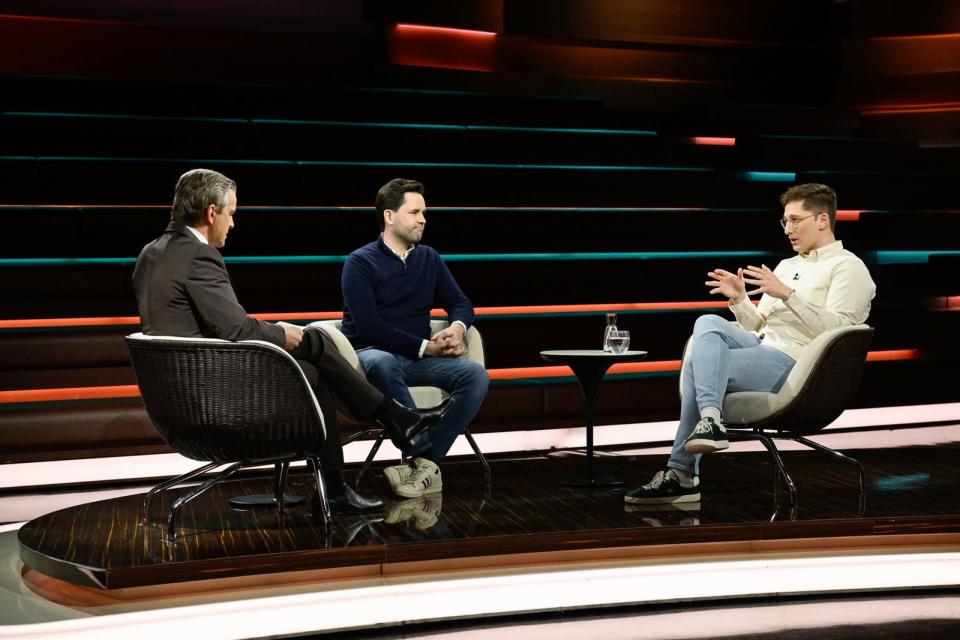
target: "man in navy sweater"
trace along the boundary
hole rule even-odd
[[[410,408],[415,407],[408,386],[435,386],[450,392],[454,402],[441,420],[428,430],[430,444],[412,458],[410,464],[389,467],[384,474],[396,495],[411,498],[441,491],[442,481],[438,464],[445,456],[456,438],[467,427],[482,403],[490,383],[485,367],[462,357],[467,352],[462,338],[475,317],[473,307],[436,251],[420,243],[425,225],[424,185],[414,180],[393,179],[380,189],[376,199],[376,213],[382,233],[377,239],[348,255],[342,274],[342,287],[345,303],[342,330],[354,346],[369,381],[387,396]],[[450,326],[431,337],[430,310],[437,305],[447,310]]]

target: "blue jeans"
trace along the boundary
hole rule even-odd
[[[700,419],[701,408],[714,407],[722,410],[724,397],[727,392],[751,391],[777,392],[782,386],[795,363],[791,357],[772,347],[761,345],[757,336],[716,315],[705,315],[697,318],[692,337],[691,354],[681,373],[681,416],[668,467],[699,474],[700,454],[689,454],[684,451],[683,444]]]
[[[443,459],[453,444],[457,436],[465,430],[483,402],[489,386],[489,377],[486,370],[482,365],[462,357],[426,357],[416,360],[370,347],[358,350],[357,355],[369,382],[380,390],[385,396],[395,399],[409,408],[416,408],[408,387],[413,386],[429,386],[438,387],[451,394],[455,400],[442,419],[429,429],[431,445],[423,452],[410,452],[438,463]]]

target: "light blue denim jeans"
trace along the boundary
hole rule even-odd
[[[451,448],[457,436],[465,430],[483,402],[489,386],[489,375],[482,365],[463,357],[425,357],[421,359],[414,359],[369,347],[358,350],[357,355],[369,382],[387,396],[410,408],[416,407],[409,391],[409,386],[428,386],[439,387],[453,396],[454,403],[439,421],[429,429],[430,446],[426,450],[412,453],[439,463]]]
[[[776,392],[781,388],[795,363],[791,357],[772,347],[761,345],[759,337],[716,315],[704,315],[697,319],[693,332],[690,358],[683,370],[681,380],[681,416],[671,455],[666,466],[699,475],[700,454],[689,454],[684,451],[683,444],[700,419],[700,409],[707,407],[716,407],[722,411],[724,395],[729,392],[748,391]]]

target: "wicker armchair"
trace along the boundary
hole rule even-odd
[[[275,345],[260,341],[230,342],[216,339],[151,336],[138,333],[125,338],[147,413],[160,435],[177,452],[191,459],[210,462],[206,465],[160,484],[145,494],[140,521],[146,525],[150,501],[158,492],[194,478],[225,464],[231,465],[175,501],[169,510],[167,520],[167,538],[174,539],[176,513],[186,504],[242,468],[275,464],[275,493],[273,499],[278,510],[282,511],[289,463],[295,460],[307,459],[315,477],[322,515],[329,530],[330,513],[321,472],[319,453],[326,434],[323,414],[309,384],[292,356]]]
[[[780,390],[776,393],[751,391],[729,393],[724,397],[723,416],[729,440],[759,440],[771,454],[777,467],[775,489],[779,488],[779,475],[783,478],[789,490],[791,505],[798,505],[796,486],[786,468],[773,439],[791,440],[858,466],[861,510],[864,498],[864,469],[857,460],[806,438],[820,431],[840,416],[850,403],[859,385],[874,329],[866,325],[854,325],[824,332],[807,345]],[[684,367],[688,358],[691,344],[688,340],[684,355]]]
[[[363,370],[352,344],[341,331],[342,320],[320,320],[308,325],[323,330],[337,346],[341,356],[363,375]],[[355,482],[359,484],[361,477],[365,474],[384,441],[385,435],[382,428],[377,427],[363,430],[346,438],[344,444],[354,441],[367,434],[377,434],[377,438],[355,478]],[[409,387],[412,398],[418,408],[430,407],[440,403],[448,394],[440,388],[429,386]],[[469,352],[464,357],[485,366],[484,344],[480,332],[474,327],[470,327],[464,337],[464,342]],[[489,488],[492,479],[490,466],[468,427],[463,434],[482,466],[486,484]],[[446,320],[431,320],[431,334],[435,334],[450,325]],[[349,415],[344,407],[339,407],[342,413]]]

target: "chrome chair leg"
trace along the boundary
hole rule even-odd
[[[357,474],[354,483],[355,487],[358,487],[362,477],[368,470],[375,456],[379,450],[385,438],[385,432],[381,429],[378,437]]]
[[[141,507],[141,511],[139,521],[141,525],[145,525],[149,524],[148,517],[149,509],[149,505],[153,497],[159,492],[191,479],[221,465],[222,463],[211,462],[203,466],[163,482],[149,490],[145,496]]]
[[[761,434],[757,434],[757,438],[772,455],[778,468],[784,479],[790,494],[790,502],[794,507],[798,507],[798,500],[796,486],[792,478],[786,469],[779,451],[771,438]]]
[[[490,465],[479,448],[470,430],[465,428],[463,434],[483,467],[485,482],[489,490],[490,485],[492,484],[492,475]]]
[[[790,501],[792,505],[798,506],[798,502],[796,486],[792,478],[786,469],[779,451],[776,446],[771,437],[758,432],[734,431],[728,429],[728,436],[737,439],[748,439],[760,441],[772,456],[779,471],[785,482],[790,493]],[[779,502],[779,497],[778,484],[775,484],[775,502]]]
[[[276,502],[278,512],[283,513],[285,510],[285,492],[289,471],[289,461],[285,461],[275,463],[274,486],[274,498]]]
[[[331,513],[325,485],[322,476],[322,463],[318,457],[311,457],[308,460],[313,470],[321,512],[324,522],[325,529],[329,532],[331,528]]]
[[[175,517],[180,508],[208,490],[215,484],[220,481],[228,478],[241,468],[242,464],[238,462],[231,465],[214,477],[209,479],[196,489],[190,493],[177,499],[173,504],[168,512],[167,527],[167,540],[175,540]]]
[[[865,472],[861,463],[857,460],[840,452],[820,444],[802,436],[790,436],[791,439],[810,448],[832,455],[843,460],[851,463],[857,466],[858,470],[859,488],[861,493],[864,493],[865,483]]]

